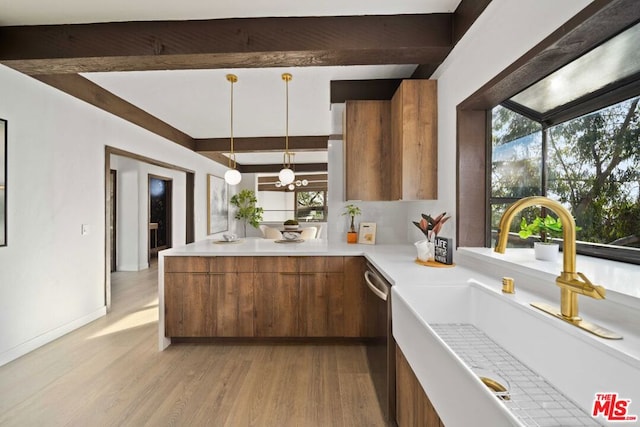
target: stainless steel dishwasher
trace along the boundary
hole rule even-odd
[[[391,286],[371,264],[368,263],[364,274],[364,281],[369,290],[366,294],[367,320],[368,335],[371,339],[367,343],[367,360],[380,406],[389,425],[395,425],[395,350],[391,326]]]

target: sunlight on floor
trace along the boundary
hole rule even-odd
[[[88,337],[90,339],[98,338],[117,333],[122,332],[128,329],[134,328],[157,322],[158,320],[158,313],[157,304],[150,303],[144,308],[128,315],[105,328],[100,331],[99,332]]]

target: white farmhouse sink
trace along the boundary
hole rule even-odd
[[[638,395],[640,380],[640,365],[626,362],[624,357],[617,357],[615,351],[605,350],[596,341],[601,338],[584,336],[585,332],[517,301],[513,296],[500,293],[474,280],[462,283],[441,285],[415,285],[393,286],[392,293],[393,335],[444,423],[447,427],[478,425],[498,426],[523,425],[507,407],[483,385],[468,365],[435,330],[443,330],[443,324],[457,324],[472,325],[496,344],[551,384],[550,389],[554,388],[576,404],[586,414],[590,414],[596,393],[617,392],[621,398],[633,398]],[[600,416],[596,421],[606,424]]]

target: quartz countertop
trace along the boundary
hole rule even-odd
[[[364,256],[388,281],[394,285],[425,283],[436,283],[440,284],[464,281],[479,275],[461,266],[447,267],[427,267],[416,263],[416,251],[412,244],[378,244],[374,245],[358,244],[348,244],[344,242],[330,242],[326,240],[314,239],[299,243],[277,243],[273,240],[260,238],[247,238],[238,243],[218,243],[214,240],[208,239],[160,252],[161,256]]]

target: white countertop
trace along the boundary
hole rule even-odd
[[[415,263],[416,251],[413,245],[407,244],[378,245],[350,244],[343,242],[331,242],[313,239],[300,243],[275,243],[274,240],[259,238],[248,238],[239,243],[217,243],[213,240],[209,239],[192,243],[185,246],[169,249],[159,253],[163,256],[363,256],[377,268],[385,277],[388,281],[395,285],[423,283],[448,283],[466,281],[473,272],[460,266],[436,268],[423,266]],[[477,273],[472,277],[478,277]]]

